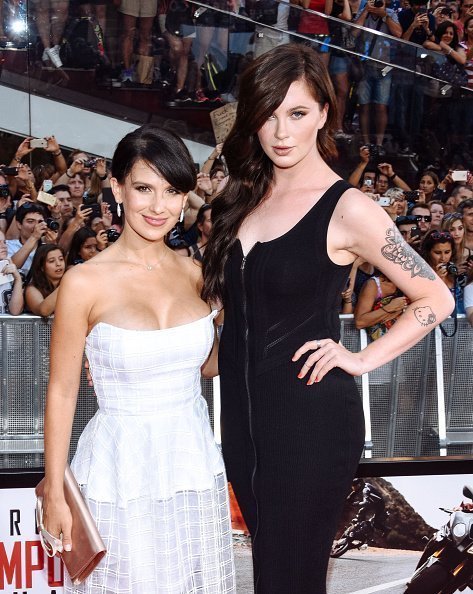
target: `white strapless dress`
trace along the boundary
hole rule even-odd
[[[65,575],[65,592],[85,594],[223,594],[235,592],[235,584],[231,524],[225,471],[221,455],[212,435],[206,403],[201,393],[200,370],[210,351],[214,337],[213,319],[217,312],[187,324],[163,330],[133,331],[98,322],[86,339],[86,352],[100,408],[82,434],[71,466],[107,548],[106,556],[84,584],[74,587]]]

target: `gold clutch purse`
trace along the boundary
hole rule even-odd
[[[36,512],[37,525],[40,533],[41,543],[46,554],[51,557],[57,553],[61,557],[72,582],[75,586],[81,584],[92,572],[106,553],[106,548],[101,538],[94,520],[91,515],[70,467],[67,465],[65,470],[64,489],[65,499],[70,509],[72,517],[72,550],[68,552],[63,550],[61,539],[56,538],[44,529],[42,518],[42,506],[44,487],[44,479],[38,484],[35,490],[37,499]]]

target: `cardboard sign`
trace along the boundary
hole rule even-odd
[[[232,103],[229,103],[217,109],[210,112],[210,116],[215,138],[217,144],[223,143],[225,140],[234,124],[236,117],[237,101]]]

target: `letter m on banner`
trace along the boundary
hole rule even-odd
[[[8,557],[4,543],[0,541],[0,590],[5,590],[5,584],[11,585],[15,579],[15,588],[21,589],[22,585],[21,542],[14,542],[10,559]]]

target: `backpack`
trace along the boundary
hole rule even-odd
[[[94,69],[104,63],[104,55],[102,31],[99,25],[92,22],[88,17],[82,17],[71,20],[64,31],[64,38],[60,50],[60,56],[64,66],[66,67],[86,69]]]

